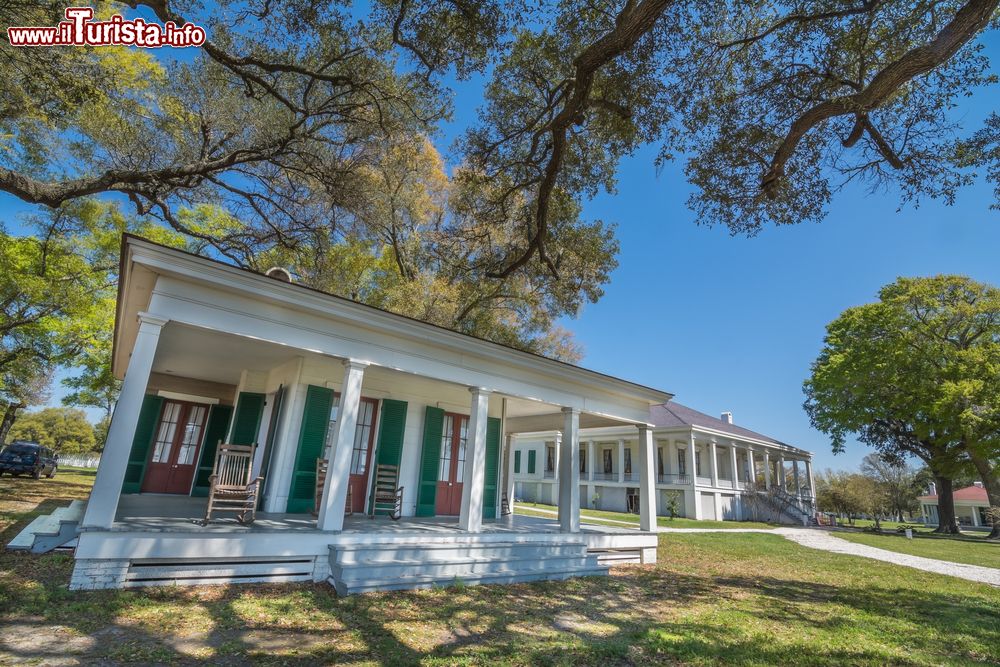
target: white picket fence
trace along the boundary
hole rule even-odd
[[[66,454],[59,457],[59,466],[64,467],[97,468],[100,460],[100,454]]]

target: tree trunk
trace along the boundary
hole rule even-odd
[[[960,534],[956,518],[953,493],[953,483],[951,478],[942,476],[935,475],[935,483],[937,488],[938,498],[938,507],[939,523],[934,533]]]
[[[970,458],[981,478],[991,507],[1000,507],[1000,471],[991,466],[989,460],[970,451]],[[1000,517],[997,517],[992,526],[988,539],[1000,539]]]
[[[0,420],[0,446],[5,445],[7,436],[15,420],[19,410],[26,406],[22,403],[9,403],[4,410],[2,420]]]

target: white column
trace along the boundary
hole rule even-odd
[[[118,400],[115,407],[105,445],[82,522],[81,527],[103,529],[111,528],[115,517],[133,440],[160,334],[167,320],[147,313],[140,313],[139,318],[140,324]]]
[[[591,440],[588,441],[587,460],[587,476],[588,480],[594,480],[594,473],[596,465],[595,452],[595,442]]]
[[[766,449],[764,453],[765,483],[765,488],[770,490],[772,483],[772,470],[769,452]]]
[[[513,452],[515,440],[513,434],[508,434],[505,439],[506,446],[504,452],[504,476],[503,493],[506,495],[510,509],[513,510],[514,492]]]
[[[754,453],[752,449],[748,447],[747,449],[748,469],[749,476],[748,481],[752,482],[756,485],[757,480],[755,466]]]
[[[796,498],[801,498],[801,487],[799,473],[799,462],[797,459],[793,461],[793,477],[795,489],[794,490],[794,494]]]
[[[806,475],[808,481],[809,489],[809,497],[811,502],[815,502],[815,496],[816,498],[811,459],[805,461]]]
[[[337,418],[331,440],[328,469],[320,505],[317,526],[321,531],[339,531],[343,529],[344,514],[361,394],[363,378],[367,363],[354,360],[345,360],[343,381],[341,387]]]
[[[786,464],[785,459],[782,454],[779,458],[779,467],[780,471],[778,477],[778,482],[779,486],[783,491],[787,492],[786,483]]]
[[[731,471],[732,485],[733,489],[738,489],[739,472],[738,467],[738,462],[737,449],[735,444],[730,444],[730,457]]]
[[[719,478],[718,471],[717,448],[716,442],[714,440],[709,443],[708,453],[710,460],[710,472],[713,488],[718,488],[719,484],[718,480]]]
[[[564,420],[561,442],[561,456],[559,460],[560,464],[558,469],[559,487],[559,498],[558,513],[561,532],[575,533],[580,531],[579,462],[579,411],[571,408],[563,408]]]
[[[624,474],[625,474],[624,465],[625,455],[624,457],[625,445],[625,441],[621,438],[618,442],[618,480],[621,484],[625,481]]]
[[[558,485],[559,477],[558,473],[560,469],[562,434],[561,432],[556,432],[554,438],[554,455],[552,475],[553,475],[553,483]]]
[[[649,531],[656,529],[656,453],[651,429],[645,425],[638,425],[638,431],[639,435],[637,444],[639,464],[639,498],[640,530]]]
[[[689,512],[689,517],[698,520],[703,519],[700,494],[697,488],[696,442],[693,431],[689,434],[688,444],[687,461],[688,471],[691,481],[691,495],[693,507]]]
[[[468,433],[459,524],[460,530],[468,532],[480,532],[482,527],[484,484],[485,480],[486,438],[489,398],[490,392],[481,388],[469,388],[472,395]]]

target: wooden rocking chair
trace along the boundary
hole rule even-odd
[[[369,511],[369,518],[373,520],[376,512],[384,512],[393,520],[398,520],[401,516],[402,505],[403,487],[397,487],[398,479],[398,466],[385,464],[380,464],[376,467],[372,501]]]
[[[326,479],[328,468],[328,459],[318,458],[316,462],[316,485],[313,514],[318,515]],[[353,513],[353,497],[352,488],[349,483],[345,503],[345,516],[351,516]]]
[[[210,485],[206,515],[202,525],[208,525],[213,512],[231,512],[236,514],[236,520],[240,523],[246,525],[252,524],[255,519],[256,506],[262,477],[251,478],[254,455],[257,445],[243,445],[225,444],[219,441],[212,474],[209,478]]]

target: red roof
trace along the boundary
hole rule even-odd
[[[975,485],[956,490],[953,493],[954,500],[988,502],[988,497],[985,487]],[[933,500],[937,500],[938,495],[921,496],[921,499]]]

